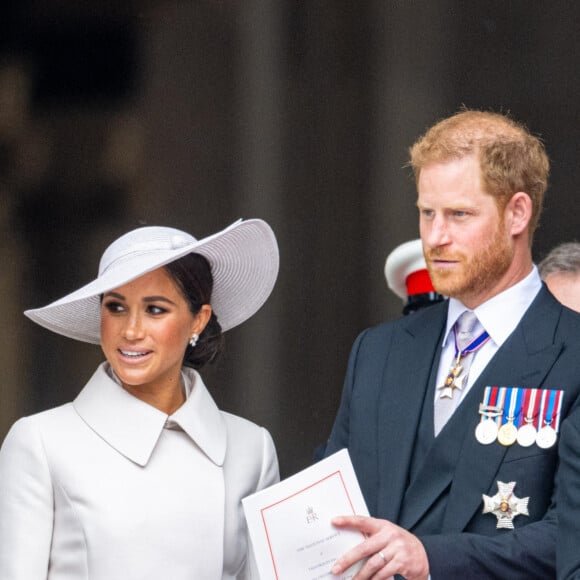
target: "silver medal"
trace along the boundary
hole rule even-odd
[[[532,423],[527,423],[518,429],[517,437],[517,441],[520,446],[525,447],[529,447],[533,445],[536,441],[536,437],[537,433],[535,428]]]
[[[496,422],[492,419],[486,418],[478,424],[475,433],[476,438],[479,443],[486,445],[493,443],[496,440],[498,432],[498,427]]]
[[[547,449],[551,447],[556,443],[557,439],[557,434],[555,430],[550,426],[546,425],[539,430],[536,436],[536,443],[539,447],[543,449]]]

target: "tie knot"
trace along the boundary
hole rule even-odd
[[[481,326],[478,321],[477,317],[473,311],[466,311],[461,314],[456,323],[456,334],[459,347],[462,350],[472,341],[477,331]]]

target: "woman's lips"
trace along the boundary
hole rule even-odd
[[[140,350],[120,348],[118,351],[121,357],[124,361],[131,362],[141,362],[151,355],[152,351],[148,350]]]

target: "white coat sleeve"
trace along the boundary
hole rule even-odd
[[[0,451],[0,579],[5,580],[46,580],[48,575],[49,556],[53,526],[53,492],[50,474],[46,456],[40,434],[33,419],[25,418],[16,422],[8,433]]]
[[[258,491],[276,483],[280,480],[278,463],[276,450],[271,435],[266,429],[262,428],[262,461],[260,477],[255,491]],[[250,538],[248,537],[249,552],[245,570],[238,578],[238,580],[260,580],[254,553]]]
[[[262,467],[259,481],[257,486],[256,491],[266,488],[276,483],[280,480],[277,455],[274,443],[270,434],[266,429],[262,428],[262,440],[263,444],[262,463]]]

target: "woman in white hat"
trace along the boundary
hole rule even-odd
[[[7,580],[204,580],[252,577],[252,565],[240,499],[278,480],[278,464],[272,439],[265,429],[218,409],[196,370],[215,358],[221,347],[222,333],[252,316],[268,298],[278,273],[278,249],[272,229],[262,220],[239,221],[219,233],[199,241],[182,231],[163,227],[146,227],[131,231],[114,242],[103,254],[97,279],[73,293],[45,307],[25,312],[30,319],[53,331],[75,339],[101,345],[106,359],[72,403],[16,421],[0,450],[0,579]]]

